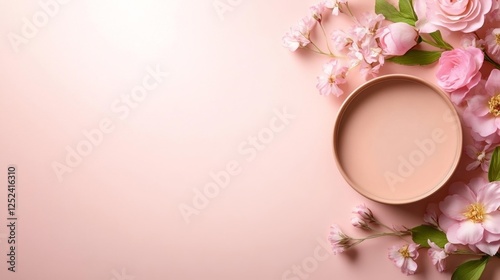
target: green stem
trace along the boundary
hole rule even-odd
[[[420,37],[422,41],[423,42],[430,45],[440,49],[443,50],[448,50],[446,49],[441,47],[441,46],[434,42],[430,41],[427,40],[422,37]]]

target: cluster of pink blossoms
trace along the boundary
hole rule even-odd
[[[376,76],[388,58],[402,56],[415,47],[420,40],[430,43],[422,39],[424,35],[441,30],[463,33],[463,38],[460,47],[454,48],[445,42],[440,46],[442,53],[439,59],[436,74],[437,84],[450,95],[451,101],[459,108],[464,122],[470,129],[474,142],[465,148],[467,155],[474,160],[466,167],[468,171],[481,167],[486,173],[493,148],[500,143],[500,69],[500,28],[496,27],[487,29],[483,38],[479,38],[476,31],[486,23],[495,24],[500,21],[500,2],[496,0],[467,0],[450,3],[446,1],[437,1],[433,7],[427,6],[428,0],[413,0],[413,9],[418,19],[413,26],[403,22],[386,23],[382,14],[365,13],[358,19],[352,14],[347,0],[325,0],[310,7],[310,12],[288,31],[283,38],[283,45],[292,51],[304,49],[330,57],[318,78],[316,87],[321,95],[341,96],[344,92],[341,86],[347,82],[347,76],[352,69],[357,68],[365,79]],[[354,24],[345,30],[337,29],[326,35],[324,19],[329,13],[331,16],[348,15]],[[325,35],[326,48],[321,48],[311,40],[311,32],[318,26]],[[486,60],[497,68],[491,72],[487,78],[483,77],[481,71]]]
[[[438,85],[450,94],[450,99],[460,110],[464,124],[468,127],[473,139],[473,143],[465,148],[467,155],[474,160],[466,168],[470,171],[480,166],[487,173],[491,154],[495,146],[500,145],[500,69],[493,69],[487,78],[483,80],[480,70],[483,64],[485,52],[493,61],[500,61],[500,31],[497,35],[496,48],[488,47],[489,33],[485,41],[466,35],[462,41],[462,48],[444,52],[439,61],[437,73]],[[488,32],[495,32],[496,29],[492,29]]]
[[[394,236],[403,237],[411,234],[409,230],[399,230],[386,226],[376,219],[371,210],[362,204],[353,208],[354,215],[351,220],[352,225],[367,231],[371,231],[376,227],[382,227],[390,230],[389,232],[379,233],[362,238],[354,238],[349,236],[342,231],[339,226],[335,224],[330,227],[330,234],[328,238],[334,254],[339,254],[366,240],[383,236]],[[419,257],[418,249],[420,249],[420,245],[411,242],[400,245],[396,245],[389,248],[388,257],[402,272],[408,275],[414,274],[418,266],[415,260]],[[429,255],[434,263],[438,266],[444,267],[444,259],[440,251],[443,250],[438,247],[430,250]]]
[[[359,20],[350,12],[348,0],[327,0],[310,7],[310,14],[302,19],[287,32],[283,38],[283,45],[291,51],[303,48],[332,58],[324,65],[316,87],[321,95],[332,95],[339,96],[344,93],[340,86],[345,83],[349,71],[358,66],[361,74],[365,79],[376,76],[388,57],[403,55],[417,44],[418,33],[414,26],[400,22],[383,25],[384,19],[383,15],[372,13],[364,13]],[[330,37],[326,38],[327,50],[320,49],[317,44],[311,41],[311,32],[318,24],[325,35],[326,34],[323,24],[323,16],[328,12],[335,16],[346,14],[352,18],[354,25],[348,30],[333,30]]]
[[[424,220],[427,224],[446,235],[447,243],[439,246],[429,238],[425,244],[417,244],[411,241],[398,245],[391,246],[388,250],[388,258],[406,275],[414,274],[418,267],[417,260],[420,250],[427,248],[427,254],[431,261],[439,272],[446,271],[446,260],[450,255],[459,254],[481,254],[492,256],[498,254],[500,247],[500,182],[494,182],[488,183],[485,179],[473,179],[469,184],[457,183],[452,186],[450,195],[438,204],[429,204]],[[330,233],[328,238],[334,254],[339,254],[366,240],[387,236],[396,236],[402,238],[414,235],[414,229],[403,228],[403,229],[390,228],[376,219],[371,210],[364,205],[358,205],[353,210],[354,215],[351,220],[352,225],[367,231],[373,230],[377,227],[388,229],[388,232],[377,233],[361,238],[353,238],[342,231],[339,226],[335,224],[330,227]]]

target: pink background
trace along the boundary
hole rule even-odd
[[[339,223],[347,233],[359,236],[362,232],[349,226],[350,210],[355,204],[366,203],[387,224],[414,226],[421,223],[426,203],[443,199],[447,192],[446,188],[424,201],[404,206],[388,206],[369,201],[352,190],[337,171],[332,152],[332,131],[338,109],[343,99],[319,96],[315,88],[316,77],[320,72],[324,58],[304,53],[292,53],[281,47],[281,37],[288,27],[306,14],[311,1],[232,0],[231,10],[219,17],[211,1],[111,0],[69,1],[16,53],[7,39],[10,31],[20,35],[24,17],[31,19],[41,8],[37,1],[2,1],[0,8],[0,169],[0,279],[36,279],[109,280],[134,279],[139,280],[190,279],[294,279],[407,279],[387,258],[387,248],[402,241],[389,238],[366,243],[345,255],[330,255],[323,247],[330,223]],[[18,165],[17,199],[18,232],[17,273],[7,272],[6,171],[8,164]],[[67,145],[73,149],[86,139],[82,131],[94,131],[104,119],[115,129],[104,135],[83,160],[59,181],[52,167],[53,162],[65,163]],[[212,181],[210,173],[223,171],[228,163],[239,166],[227,186],[214,195],[187,223],[179,211],[181,205],[192,205],[196,190],[201,190]],[[158,66],[169,75],[124,117],[111,104],[123,106],[119,98],[125,97],[148,76],[147,68]],[[387,63],[381,73],[407,73],[434,81],[435,67],[402,67]],[[450,273],[438,274],[423,250],[418,261],[421,269],[412,279],[449,279]],[[352,0],[351,7],[357,13],[373,8],[373,1]],[[267,132],[268,143],[251,150],[249,138]],[[285,125],[275,124],[275,109],[295,116]],[[452,181],[474,175],[464,172],[468,159],[464,159]],[[485,279],[500,277],[495,259],[487,271]],[[349,91],[364,82],[353,74],[344,90]],[[269,136],[270,122],[280,127]],[[453,269],[459,261],[454,258],[449,265]],[[303,273],[294,275],[294,265]]]

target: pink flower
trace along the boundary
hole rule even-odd
[[[325,2],[325,6],[328,8],[332,9],[332,14],[334,15],[338,15],[340,11],[341,12],[342,12],[340,8],[340,4],[347,4],[347,0],[326,0]]]
[[[433,226],[438,227],[438,216],[439,208],[437,204],[435,203],[429,203],[427,207],[424,216],[423,220],[428,224]]]
[[[382,49],[378,45],[374,35],[368,34],[360,39],[358,38],[355,43],[352,44],[349,50],[348,56],[350,59],[351,68],[355,66],[360,65],[360,73],[363,78],[367,79],[369,75],[375,77],[378,73],[379,69],[384,65],[385,61],[385,57],[382,53]]]
[[[428,254],[431,259],[432,262],[436,267],[439,272],[443,272],[446,268],[446,265],[445,260],[449,255],[451,253],[455,252],[457,249],[455,245],[450,243],[447,243],[444,248],[444,249],[439,247],[433,242],[429,240],[428,239],[428,243],[430,247],[429,251],[428,249]]]
[[[443,27],[451,31],[460,31],[466,33],[474,32],[483,26],[486,14],[488,14],[492,8],[493,0],[463,0],[459,1],[441,0],[415,0],[413,1],[418,20],[416,26],[424,33],[430,33],[436,31],[439,27]]]
[[[469,145],[465,147],[466,154],[471,158],[475,160],[467,166],[465,170],[469,171],[473,170],[480,166],[484,172],[488,172],[490,162],[492,154],[493,149],[490,148],[490,144],[483,142],[477,142],[473,145]]]
[[[381,48],[384,55],[389,55],[400,56],[405,54],[409,50],[417,44],[418,34],[414,27],[406,23],[400,22],[396,22],[398,23],[393,23],[383,28],[378,30],[377,38],[379,39],[379,43]]]
[[[500,21],[500,1],[498,0],[494,0],[492,8],[490,12],[487,16],[487,20],[490,22],[495,22]]]
[[[407,244],[400,247],[396,246],[392,246],[389,250],[389,259],[393,261],[395,265],[401,269],[401,272],[407,274],[407,275],[414,274],[418,266],[414,259],[418,258],[419,254],[417,250],[419,245],[413,243],[411,244]]]
[[[481,78],[481,74],[479,71],[482,65],[484,57],[483,52],[479,49],[474,47],[470,47],[465,49],[456,49],[449,51],[443,52],[439,60],[438,69],[436,75],[440,87],[447,92],[450,93],[450,97],[453,102],[458,105],[462,102],[469,90],[478,84]]]
[[[347,33],[342,30],[335,30],[331,33],[332,37],[333,45],[336,50],[340,52],[342,52],[348,48],[352,45],[354,41]]]
[[[500,214],[498,210],[500,206],[500,182],[494,182],[488,183],[484,178],[477,178],[471,180],[469,184],[459,183],[452,184],[449,195],[439,204],[440,209],[443,214],[439,218],[439,225],[446,233],[448,241],[455,244],[473,245],[482,251],[488,254],[493,255],[497,252],[500,246]]]
[[[355,227],[360,228],[365,230],[369,230],[371,229],[367,222],[359,216],[353,216],[351,219],[351,224]]]
[[[474,34],[470,33],[463,35],[460,42],[460,45],[465,49],[469,47],[475,47],[481,49],[485,48],[484,47],[484,40],[480,39],[478,41],[478,39]]]
[[[302,48],[308,45],[310,42],[309,38],[311,30],[313,29],[317,21],[311,17],[304,17],[295,25],[290,28],[290,31],[287,32],[283,38],[283,46],[287,48],[291,51],[296,51],[298,48]]]
[[[332,247],[332,250],[334,254],[339,254],[343,252],[352,246],[352,238],[343,233],[339,226],[335,224],[333,224],[330,228],[330,233],[328,239]]]
[[[327,7],[326,8],[325,2],[320,2],[310,7],[311,16],[318,21],[321,21],[323,12],[325,11]]]
[[[331,60],[323,66],[323,74],[318,77],[317,89],[318,89],[321,95],[328,95],[332,94],[338,97],[343,94],[343,90],[339,88],[338,85],[346,83],[346,79],[345,78],[347,74],[348,68],[339,64],[337,60]]]
[[[352,211],[352,213],[357,214],[365,221],[367,222],[371,222],[375,221],[374,215],[373,214],[371,210],[363,204],[361,204],[356,206],[355,206]]]
[[[465,109],[463,114],[463,118],[466,124],[471,127],[472,131],[484,138],[488,138],[494,136],[499,132],[500,128],[500,70],[495,69],[490,72],[490,75],[486,83],[482,82],[474,89]]]
[[[353,28],[351,32],[353,36],[358,41],[364,41],[365,37],[371,35],[371,36],[375,35],[378,29],[385,18],[382,14],[376,14],[372,12],[365,12],[362,16],[358,25]]]
[[[495,28],[487,31],[487,36],[485,37],[486,47],[486,51],[489,56],[495,61],[499,63],[500,63],[500,28]],[[498,12],[500,13],[500,9]]]

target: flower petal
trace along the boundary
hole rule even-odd
[[[471,203],[472,202],[465,199],[465,198],[457,194],[453,194],[455,195],[450,195],[446,197],[443,201],[439,203],[439,207],[443,214],[455,220],[461,221],[467,219],[463,214]]]
[[[491,243],[483,242],[482,242],[475,244],[476,247],[483,252],[491,256],[495,255],[499,250],[500,248],[500,241],[499,241]]]
[[[495,241],[500,241],[500,234],[494,234],[487,232],[485,232],[484,235],[484,237],[482,241],[484,241],[488,243],[497,242]]]
[[[457,234],[458,229],[460,225],[459,223],[453,223],[446,231],[446,235],[449,242],[456,244],[463,244],[461,240],[458,239]]]
[[[444,232],[448,232],[450,227],[451,227],[456,224],[458,224],[458,221],[455,220],[448,217],[444,215],[440,215],[438,220],[439,222],[439,226]]]
[[[474,179],[467,184],[461,182],[453,183],[450,187],[450,194],[455,194],[460,196],[464,198],[468,201],[468,205],[476,202],[477,201],[477,197],[473,190],[472,190],[470,186],[474,187],[477,183]],[[481,183],[483,187],[487,182],[488,181],[486,181],[483,183]]]
[[[485,230],[486,230],[491,233],[496,234],[500,234],[500,211],[495,211],[486,215],[484,220],[482,224]]]
[[[472,221],[468,220],[460,223],[458,228],[456,232],[456,236],[458,240],[459,240],[461,244],[475,244],[481,241],[483,238],[484,229],[480,223],[476,223]]]
[[[483,203],[486,209],[485,209],[487,213],[489,213],[497,210],[500,206],[500,184],[497,182],[492,182],[488,184],[486,184],[478,193],[477,191],[478,197],[478,201]]]
[[[489,95],[494,95],[498,94],[498,90],[500,89],[500,70],[496,69],[493,69],[490,74],[490,76],[489,76],[485,86],[487,93],[491,94]]]

